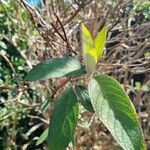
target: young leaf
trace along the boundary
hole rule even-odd
[[[108,27],[105,25],[102,30],[98,33],[97,37],[96,37],[93,42],[93,40],[90,33],[84,24],[82,24],[82,46],[83,54],[83,58],[86,68],[87,73],[89,73],[93,70],[96,65],[98,61],[101,57],[103,52],[103,49],[105,45],[107,35],[107,31]]]
[[[91,79],[88,86],[89,92],[89,93],[93,107],[98,117],[110,131],[112,135],[114,138],[123,149],[128,150],[145,150],[145,146],[144,141],[142,135],[141,129],[139,125],[135,110],[130,100],[120,85],[117,81],[110,77],[105,75],[100,75],[102,76],[98,76]]]
[[[78,105],[77,98],[72,88],[67,88],[58,99],[56,103],[56,105],[52,114],[51,117],[49,128],[48,141],[48,149],[51,150],[65,150],[66,146],[67,147],[73,136],[75,128],[77,122],[78,114]]]
[[[76,91],[80,101],[79,101],[83,106],[84,108],[90,112],[94,112],[94,110],[92,106],[90,98],[88,92],[85,87],[81,85],[77,85],[76,87]]]
[[[83,58],[86,68],[86,70],[88,73],[92,71],[97,63],[97,52],[95,48],[93,39],[92,38],[90,33],[84,24],[82,24],[82,46],[83,54]]]
[[[99,60],[101,57],[103,53],[103,50],[105,45],[107,34],[108,27],[106,24],[99,33],[98,31],[97,37],[94,39],[94,43],[97,53],[97,59]]]
[[[40,136],[37,142],[36,141],[36,145],[40,145],[42,143],[47,139],[48,135],[48,128],[45,130],[44,131]]]
[[[67,56],[66,57],[60,58],[58,58],[50,59],[39,64],[34,67],[29,72],[25,78],[25,81],[31,81],[42,80],[54,78],[65,76],[76,76],[84,74],[85,72],[84,68],[80,65],[80,63],[77,59]]]

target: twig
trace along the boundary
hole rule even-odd
[[[146,64],[150,64],[148,63],[150,62],[143,64],[116,64],[118,63],[114,64],[100,63],[97,65],[101,66],[109,67],[113,66],[117,66],[130,67],[137,67],[142,66]]]
[[[53,23],[50,23],[51,25],[54,29],[57,34],[61,37],[64,42],[65,40],[65,39],[58,30]]]
[[[65,30],[63,26],[61,21],[57,15],[55,13],[56,19],[57,17],[58,22],[60,25],[62,29],[64,36],[65,42],[66,40],[67,46],[69,44],[68,41]]]
[[[62,29],[64,36],[65,41],[64,39],[65,43],[66,42],[68,48],[72,50],[71,51],[75,54],[77,54],[72,48],[68,41],[66,33],[63,25],[61,21],[57,15],[55,13],[56,19],[57,17],[58,22],[60,25]]]
[[[20,91],[18,95],[17,94],[16,98],[9,100],[5,101],[5,103],[15,102],[20,101],[21,98],[23,94],[23,91]]]
[[[71,80],[71,78],[67,78],[66,80],[61,83],[59,83],[61,84],[57,86],[53,92],[52,96],[50,97],[53,99],[59,89],[61,88]]]
[[[0,56],[5,60],[7,64],[10,68],[16,77],[16,73],[14,68],[12,64],[6,56],[1,53],[0,52]]]
[[[29,115],[27,116],[34,119],[38,119],[43,122],[47,124],[48,125],[49,125],[49,121],[47,121],[47,120],[43,118],[38,116]]]
[[[89,124],[90,125],[91,125],[96,115],[95,113],[94,113],[91,118]]]
[[[79,12],[80,12],[81,8],[78,8],[74,13],[73,15],[72,13],[72,15],[69,19],[65,21],[63,25],[67,25],[66,24],[71,22],[76,16]]]
[[[40,104],[36,104],[32,105],[24,103],[20,101],[18,101],[16,102],[24,106],[29,107],[34,107],[32,108],[36,107],[40,107],[42,105]]]
[[[32,105],[21,102],[21,98],[23,94],[23,91],[20,91],[18,95],[17,94],[16,98],[9,100],[8,100],[3,103],[9,103],[14,102],[22,105],[28,107],[38,107],[42,105],[40,104],[36,104]]]

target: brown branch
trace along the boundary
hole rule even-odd
[[[12,64],[6,56],[1,53],[0,54],[0,55],[4,60],[10,68],[16,77],[16,73],[14,68]]]
[[[66,43],[67,43],[67,46],[69,44],[68,41],[64,27],[62,24],[62,23],[58,16],[55,14],[56,18],[57,18],[58,22],[60,25],[62,29]]]
[[[51,25],[54,29],[57,34],[61,37],[64,42],[65,40],[65,39],[58,30],[53,23],[50,23]]]
[[[55,13],[56,19],[57,17],[58,22],[60,25],[62,29],[64,35],[64,39],[66,40],[64,40],[67,45],[67,47],[70,49],[68,50],[72,49],[70,50],[75,54],[77,54],[72,48],[68,41],[66,33],[63,25],[61,21],[57,15]]]
[[[78,8],[72,15],[69,19],[65,21],[63,25],[67,25],[66,24],[71,22],[76,16],[79,12],[80,12],[81,8]]]
[[[130,67],[135,67],[142,66],[148,63],[142,64],[112,64],[102,63],[97,64],[100,66],[110,67],[113,66],[117,66]]]
[[[71,79],[72,78],[67,78],[66,80],[61,83],[59,83],[61,84],[57,86],[53,92],[52,96],[50,97],[53,99],[59,89],[66,85]]]

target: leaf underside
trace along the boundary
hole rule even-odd
[[[130,100],[120,85],[117,81],[110,77],[105,75],[101,75],[93,78],[90,80],[88,88],[89,89],[89,93],[93,107],[98,117],[104,124],[109,130],[114,138],[123,149],[128,150],[145,150],[145,146],[144,141],[142,135],[141,129],[139,125],[136,113]]]
[[[76,87],[76,91],[80,101],[78,101],[82,104],[84,108],[90,112],[94,112],[91,102],[88,92],[85,87],[81,85],[77,85]]]

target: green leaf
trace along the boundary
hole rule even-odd
[[[80,63],[77,59],[67,56],[68,57],[58,58],[50,59],[39,64],[34,67],[29,72],[25,78],[25,81],[30,81],[43,80],[48,79],[61,77],[66,76],[78,76],[84,74],[85,72],[84,68],[80,65]]]
[[[81,85],[77,85],[76,87],[76,91],[80,101],[79,101],[83,106],[84,108],[90,112],[94,112],[94,110],[92,106],[90,98],[88,92],[85,87]]]
[[[90,73],[94,68],[97,63],[97,52],[95,48],[94,42],[92,38],[90,33],[84,24],[82,24],[82,44],[83,58],[86,68],[87,73]]]
[[[48,135],[48,128],[44,130],[44,131],[40,136],[37,142],[36,141],[36,145],[40,145],[42,143],[47,139]]]
[[[117,81],[110,77],[105,75],[100,75],[102,76],[98,76],[91,79],[88,86],[89,92],[89,93],[93,107],[98,117],[110,131],[112,135],[114,138],[123,149],[128,150],[144,150],[146,149],[142,135],[141,129],[133,106],[129,98],[124,91],[120,85]]]
[[[77,121],[78,115],[78,105],[77,98],[72,88],[67,88],[61,95],[58,99],[56,103],[56,105],[53,112],[51,116],[49,128],[48,143],[48,149],[51,150],[65,150],[71,140],[73,136]]]
[[[47,109],[51,101],[52,100],[50,96],[48,97],[47,98],[44,102],[41,107],[41,110],[42,112]]]
[[[106,42],[107,34],[108,27],[109,26],[105,25],[100,32],[98,32],[97,36],[94,40],[95,47],[97,52],[97,59],[99,60],[101,57],[102,56],[104,47]]]

